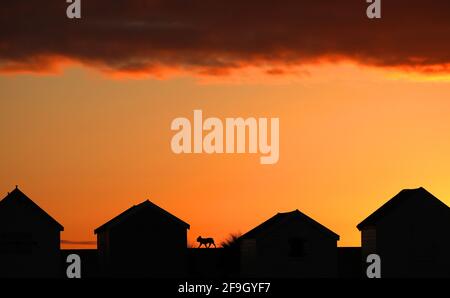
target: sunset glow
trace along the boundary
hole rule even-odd
[[[447,187],[450,143],[448,138],[450,107],[447,98],[450,94],[450,87],[444,82],[390,78],[388,72],[348,65],[329,65],[310,68],[310,74],[285,83],[264,84],[217,82],[204,83],[198,78],[186,77],[163,80],[114,80],[81,68],[65,69],[62,74],[43,76],[25,75],[5,76],[0,79],[2,94],[1,106],[2,164],[0,188],[6,193],[18,183],[22,190],[64,225],[63,239],[78,242],[95,240],[93,230],[132,205],[148,199],[176,215],[190,224],[189,238],[191,242],[199,235],[213,236],[220,241],[232,233],[243,233],[278,212],[298,209],[319,221],[341,236],[340,246],[359,245],[360,238],[356,224],[401,189],[424,186],[448,204],[450,191]],[[170,150],[171,120],[177,117],[191,117],[194,108],[202,108],[206,115],[223,117],[276,116],[280,118],[280,161],[274,165],[260,165],[256,155],[177,155]],[[84,247],[85,244],[64,244],[65,247]]]
[[[45,10],[12,24],[8,16],[21,15],[23,7],[7,1],[8,14],[1,13],[0,62],[0,189],[4,196],[16,186],[63,225],[63,248],[95,247],[94,229],[133,205],[149,200],[190,224],[188,239],[193,244],[198,236],[214,237],[218,244],[231,234],[244,233],[277,213],[298,209],[340,235],[339,246],[360,246],[360,234],[355,225],[402,189],[422,186],[450,206],[450,80],[448,48],[448,2],[439,1],[433,8],[411,5],[401,19],[396,18],[404,8],[396,3],[386,4],[384,20],[369,22],[364,14],[349,14],[365,6],[364,1],[350,1],[345,5],[331,4],[325,9],[314,1],[288,1],[289,5],[274,9],[264,1],[227,4],[222,1],[205,3],[202,11],[164,1],[135,1],[125,10],[112,4],[107,11],[98,2],[86,1],[84,18],[77,23],[68,21],[59,11],[65,11],[65,1],[52,1]],[[279,161],[270,165],[260,164],[258,154],[174,154],[171,149],[171,121],[178,117],[192,118],[195,109],[203,110],[204,117],[278,117],[280,125]],[[28,26],[34,22],[39,25],[35,32]],[[39,7],[35,0],[26,11]]]

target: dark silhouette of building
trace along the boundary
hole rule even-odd
[[[374,253],[379,255],[381,259],[381,277],[450,277],[450,208],[422,187],[417,189],[407,189],[403,190],[360,223],[357,227],[361,232],[362,240],[362,252],[363,260],[370,254]]]
[[[299,209],[291,212],[277,214],[268,220],[240,237],[241,255],[241,275],[245,277],[336,277],[338,273],[337,262],[337,242],[340,236],[325,227],[299,211]]]
[[[66,270],[70,263],[67,263],[67,257],[72,254],[75,254],[79,256],[81,261],[81,278],[97,278],[101,277],[99,270],[98,257],[98,253],[97,249],[61,249],[61,261],[65,270],[62,270],[61,278],[66,278],[67,276]]]
[[[187,230],[191,226],[173,215],[147,200],[142,203],[132,207],[106,223],[95,230],[98,245],[99,261],[103,272],[114,276],[137,277],[174,277],[185,276],[187,271]]]
[[[359,279],[363,277],[362,265],[361,247],[338,247],[338,274],[339,278],[353,279],[357,278]]]
[[[194,278],[221,278],[226,277],[224,267],[224,248],[213,248],[209,249],[195,248],[188,249],[189,271],[189,277]]]
[[[64,228],[54,219],[36,204],[22,192],[17,187],[5,197],[0,203],[0,277],[56,277],[60,276],[61,269],[60,256],[60,233]]]

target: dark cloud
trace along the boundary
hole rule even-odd
[[[143,71],[156,72],[162,68],[177,68],[211,75],[226,74],[230,70],[248,66],[270,65],[270,70],[266,73],[283,74],[283,67],[325,61],[350,60],[363,64],[384,67],[395,67],[425,71],[447,71],[450,63],[450,0],[396,0],[382,1],[382,20],[368,20],[365,14],[367,4],[365,0],[294,0],[290,1],[246,0],[162,0],[158,1],[142,0],[82,0],[82,20],[70,20],[65,17],[66,3],[60,0],[5,0],[0,3],[0,71],[48,71],[64,60],[76,61],[106,71],[139,72]]]

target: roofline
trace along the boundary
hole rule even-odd
[[[19,192],[29,200],[33,206],[43,213],[48,219],[56,225],[57,225],[59,231],[64,231],[64,227],[55,219],[43,209],[32,200],[24,193],[19,189],[17,185],[16,185],[14,190],[10,192],[8,192],[7,196],[0,201],[0,203],[4,201],[9,195],[15,191],[17,191]]]
[[[299,214],[303,217],[311,224],[321,229],[322,231],[330,236],[337,241],[341,240],[340,239],[340,236],[320,223],[315,220],[297,209],[295,209],[295,210],[287,212],[279,212],[265,221],[258,225],[241,236],[240,239],[244,239],[249,238],[251,239],[248,235],[259,227],[275,217],[281,215],[285,215],[289,216],[290,215]],[[285,218],[281,220],[283,221],[290,217]]]
[[[97,234],[108,228],[109,225],[113,224],[112,222],[122,215],[125,215],[126,212],[131,211],[131,209],[138,207],[144,204],[151,204],[151,207],[156,208],[161,212],[167,216],[168,216],[178,223],[182,225],[187,229],[190,229],[190,225],[177,217],[169,212],[150,201],[148,200],[143,201],[143,202],[133,206],[127,209],[111,219],[94,230],[94,234]]]
[[[311,221],[311,223],[317,226],[322,229],[326,232],[328,233],[334,238],[338,241],[340,240],[340,235],[339,235],[328,228],[312,218],[302,212],[301,212],[297,209],[295,210],[299,212],[309,220]]]
[[[430,192],[423,187],[417,187],[419,188],[407,189],[403,189],[398,193],[374,211],[356,226],[359,231],[361,231],[366,227],[372,227],[376,226],[372,223],[367,223],[371,220],[378,214],[380,217],[379,213],[384,211],[384,209],[388,208],[394,199],[403,192],[412,191],[422,191],[428,194],[429,195],[443,206],[448,208],[450,211],[450,207],[440,200]]]

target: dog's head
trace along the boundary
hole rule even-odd
[[[200,235],[197,239],[197,242],[199,242],[203,239],[202,238]]]

